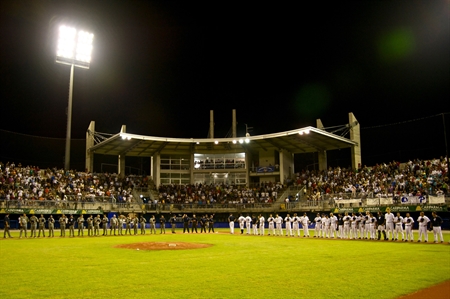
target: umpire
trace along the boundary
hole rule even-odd
[[[5,239],[7,234],[10,237],[8,238],[12,238],[10,234],[9,227],[10,229],[10,222],[9,213],[5,215],[4,220],[4,237]]]

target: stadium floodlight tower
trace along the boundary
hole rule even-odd
[[[56,61],[58,63],[66,64],[71,66],[70,72],[69,95],[67,113],[67,131],[66,136],[65,157],[64,170],[70,170],[70,150],[71,132],[72,110],[73,79],[75,66],[82,68],[89,69],[90,65],[92,49],[93,34],[85,31],[79,30],[69,26],[63,25],[59,27],[59,34],[57,46]]]

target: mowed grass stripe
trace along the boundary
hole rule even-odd
[[[441,245],[393,242],[336,240],[218,234],[177,234],[116,237],[22,239],[0,240],[2,270],[8,274],[3,276],[0,294],[1,298],[28,298],[34,296],[43,296],[51,298],[77,298],[81,297],[112,298],[127,298],[131,296],[160,297],[171,295],[181,298],[229,298],[238,296],[244,298],[276,296],[307,296],[311,298],[352,298],[376,295],[380,298],[393,298],[450,279],[450,245]],[[156,251],[131,250],[114,248],[116,244],[146,242],[190,242],[214,244],[213,247],[192,250]]]

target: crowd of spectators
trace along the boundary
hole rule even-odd
[[[223,184],[210,184],[162,185],[158,187],[159,195],[158,203],[165,204],[196,204],[200,205],[221,204],[243,204],[266,203],[271,203],[275,201],[278,195],[283,188],[281,183],[268,182],[266,183],[261,183],[252,188],[245,186]]]
[[[389,163],[377,164],[372,167],[364,166],[355,170],[337,167],[329,169],[325,171],[311,170],[304,170],[297,174],[297,185],[305,186],[303,196],[312,201],[319,200],[327,197],[332,199],[367,198],[385,197],[388,198],[398,199],[405,194],[411,196],[448,195],[448,166],[445,158],[441,157],[440,159],[424,160],[415,159],[403,164],[395,161]]]
[[[93,202],[130,203],[133,199],[132,192],[133,188],[140,187],[147,187],[147,177],[137,176],[128,176],[121,178],[115,174],[103,173],[99,174],[93,173],[70,171],[66,171],[62,169],[41,169],[36,166],[23,166],[19,163],[18,165],[9,162],[5,164],[0,162],[0,200],[8,204],[13,203],[17,206],[41,206],[50,205],[60,207],[83,208],[86,202]]]

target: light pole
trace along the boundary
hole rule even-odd
[[[74,67],[89,69],[90,65],[92,49],[93,34],[85,31],[79,30],[79,31],[72,27],[64,26],[65,25],[59,27],[59,33],[56,57],[56,62],[72,66],[70,70],[69,93],[67,115],[67,126],[65,152],[65,159],[64,170],[70,170],[70,151],[71,133],[72,111],[73,78],[74,74]]]

